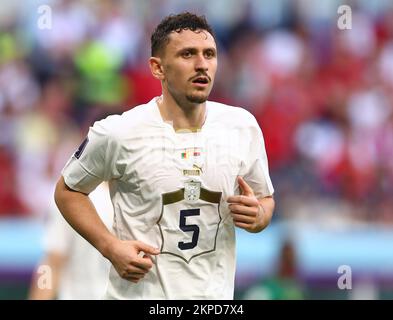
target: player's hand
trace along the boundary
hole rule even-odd
[[[229,208],[235,225],[241,228],[253,233],[258,232],[262,230],[264,226],[263,220],[264,216],[264,209],[256,197],[251,187],[247,184],[243,178],[239,176],[238,181],[241,193],[241,195],[237,195],[228,197],[227,201],[229,204]]]
[[[151,255],[156,255],[160,253],[158,249],[148,245],[140,241],[125,241],[117,239],[111,246],[111,253],[109,259],[120,276],[125,279],[135,283],[139,282],[153,266]]]

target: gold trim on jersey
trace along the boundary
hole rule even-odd
[[[175,132],[178,133],[194,133],[202,131],[200,127],[191,127],[189,128],[181,128],[175,129]]]
[[[163,205],[166,205],[174,203],[179,201],[184,200],[184,188],[183,188],[176,191],[163,194],[162,197]],[[217,192],[208,190],[204,188],[201,188],[200,193],[200,199],[211,203],[220,203],[222,192]]]
[[[163,206],[164,205],[166,205],[174,203],[180,201],[184,199],[184,188],[178,190],[173,192],[169,192],[162,195]]]
[[[220,203],[222,192],[218,192],[212,191],[202,188],[201,187],[200,195],[200,199],[212,203]]]

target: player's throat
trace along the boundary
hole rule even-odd
[[[162,96],[157,98],[157,104],[162,118],[166,123],[170,123],[174,127],[175,132],[179,133],[190,132],[197,132],[201,130],[206,120],[207,116],[207,110],[206,103],[201,104],[193,106],[192,110],[188,112],[188,109],[180,107],[176,102],[169,100],[169,101]]]

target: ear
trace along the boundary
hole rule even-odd
[[[160,80],[164,80],[164,74],[163,69],[162,62],[161,58],[157,57],[150,57],[149,60],[150,69],[152,74],[156,79]]]

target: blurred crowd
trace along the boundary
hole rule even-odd
[[[52,197],[54,183],[69,156],[73,153],[94,121],[113,113],[120,113],[160,95],[161,84],[150,75],[147,60],[150,55],[150,33],[163,16],[185,10],[205,14],[215,30],[219,48],[219,71],[210,99],[246,108],[254,114],[263,130],[277,202],[276,219],[305,219],[309,221],[393,224],[393,5],[387,1],[346,1],[352,7],[352,29],[340,30],[337,26],[339,1],[278,0],[274,1],[203,0],[195,2],[179,1],[92,1],[84,0],[32,1],[28,4],[6,0],[0,9],[0,216],[44,216],[48,208],[48,197]],[[43,28],[39,22],[48,8],[50,13],[50,29]]]

